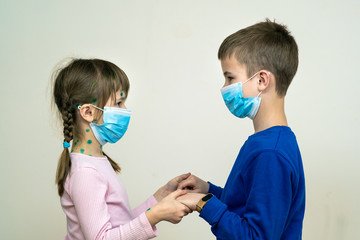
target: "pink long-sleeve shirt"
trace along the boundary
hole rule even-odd
[[[157,235],[157,230],[151,226],[145,214],[147,209],[157,203],[156,199],[152,196],[135,209],[131,210],[125,187],[117,176],[107,158],[103,158],[93,157],[78,153],[71,153],[71,169],[64,186],[65,190],[61,200],[61,204],[67,218],[67,234],[64,240],[81,240],[85,239],[90,240],[96,239],[139,240],[151,239]]]

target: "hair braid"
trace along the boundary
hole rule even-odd
[[[64,192],[64,185],[67,177],[69,173],[71,167],[71,163],[69,150],[68,148],[64,148],[59,161],[56,176],[56,182],[58,186],[58,193],[61,197],[62,196]],[[74,126],[73,125],[74,121],[72,112],[71,105],[65,105],[61,111],[62,115],[64,130],[63,129],[64,137],[64,142],[66,142],[70,143],[70,142],[73,138],[73,130]]]
[[[74,123],[71,107],[67,106],[66,105],[63,109],[62,114],[63,123],[64,131],[63,129],[64,138],[64,142],[68,142],[69,143],[73,138],[73,127],[74,129],[73,123]]]

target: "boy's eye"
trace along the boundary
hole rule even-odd
[[[228,80],[231,81],[235,78],[232,77],[228,77]]]

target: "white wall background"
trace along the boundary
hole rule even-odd
[[[297,135],[302,152],[307,184],[307,204],[303,235],[303,239],[360,239],[360,224],[359,155],[359,79],[360,5],[358,0],[248,1],[217,1],[213,0],[189,1],[139,1],[92,1],[0,0],[0,150],[1,156],[0,179],[0,239],[62,239],[66,233],[65,218],[59,203],[54,178],[58,157],[62,149],[62,135],[50,109],[49,80],[53,67],[65,57],[96,57],[112,61],[122,68],[130,78],[131,90],[127,105],[133,112],[130,128],[120,144],[106,146],[105,150],[121,164],[123,171],[120,177],[127,187],[131,203],[136,206],[172,177],[188,171],[223,186],[242,143],[253,133],[251,120],[238,120],[229,113],[222,100],[219,90],[223,83],[220,65],[217,59],[217,50],[223,39],[239,29],[263,20],[267,17],[288,25],[296,39],[300,50],[300,67],[288,93],[286,107],[289,124]],[[211,233],[209,225],[194,213],[177,225],[162,223],[158,225],[159,239],[215,239]]]

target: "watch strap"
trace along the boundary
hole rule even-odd
[[[206,204],[211,198],[212,196],[213,198],[213,194],[209,193],[203,197],[196,205],[196,210],[200,213]]]

